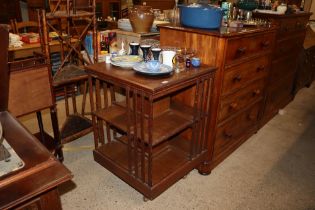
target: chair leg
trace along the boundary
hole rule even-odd
[[[56,106],[53,106],[55,107],[50,108],[51,119],[54,136],[55,144],[55,154],[61,163],[64,159],[62,148],[58,123],[57,113]]]
[[[40,111],[36,112],[37,119],[40,133],[40,141],[45,145],[46,145],[45,142],[46,144],[45,140],[46,142],[45,137],[45,132],[43,126],[42,116]]]
[[[83,96],[82,103],[82,110],[81,113],[83,117],[85,115],[85,111],[86,101],[87,91],[88,81],[87,80],[85,81],[84,82]]]

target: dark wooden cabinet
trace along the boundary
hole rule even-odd
[[[256,18],[261,18],[266,19],[278,27],[277,31],[275,47],[272,57],[272,61],[270,75],[267,89],[265,107],[263,118],[260,125],[262,126],[278,113],[279,110],[286,106],[289,102],[293,100],[295,92],[294,90],[296,79],[298,74],[298,61],[299,55],[303,48],[303,44],[305,36],[306,26],[311,13],[303,13],[287,15],[278,15],[255,13],[252,15]]]
[[[49,0],[27,0],[28,10],[28,12],[29,20],[34,21],[38,21],[38,15],[37,10],[40,9],[44,9],[49,7]]]
[[[141,0],[140,3],[141,4],[145,3],[146,5],[150,6],[154,9],[167,10],[173,9],[175,5],[175,1],[173,0],[158,0],[160,1],[154,0]]]
[[[20,3],[19,0],[1,0],[0,7],[0,23],[10,24],[10,20],[12,19],[16,19],[18,21],[22,21],[21,11],[20,7]]]
[[[295,94],[301,89],[306,86],[307,87],[311,85],[311,84],[315,79],[315,32],[308,26],[306,30],[306,34],[303,46],[304,46],[300,53],[298,63],[297,77],[296,78],[295,86],[294,90]]]
[[[115,17],[116,19],[117,20],[122,17],[122,11],[121,4],[121,0],[96,0],[96,15],[97,17],[101,17],[104,19],[105,19],[109,16],[111,17]]]

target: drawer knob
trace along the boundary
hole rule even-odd
[[[257,67],[257,72],[259,72],[265,69],[265,66],[263,65],[261,65]]]
[[[237,53],[242,55],[245,54],[246,50],[246,47],[241,47],[237,49]]]
[[[260,89],[257,89],[253,91],[253,96],[256,96],[260,94],[261,93]]]
[[[234,77],[233,80],[233,81],[238,82],[242,80],[242,79],[241,75],[238,75]]]
[[[227,130],[224,131],[224,136],[228,138],[232,138],[233,136],[232,132]]]
[[[231,103],[229,107],[234,110],[236,110],[238,108],[238,104],[236,102],[232,102],[234,103]]]
[[[299,22],[297,22],[296,25],[297,28],[302,28],[302,24]]]
[[[265,48],[269,47],[270,45],[270,41],[265,41],[261,43],[262,47]]]
[[[250,114],[246,117],[250,120],[255,120],[256,116],[255,114]]]

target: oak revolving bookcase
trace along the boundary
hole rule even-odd
[[[86,67],[89,77],[89,84],[95,83],[95,100],[91,96],[91,107],[92,111],[95,143],[94,160],[106,168],[143,194],[145,199],[154,199],[174,183],[202,164],[207,154],[207,129],[209,122],[209,112],[215,68],[207,67],[185,71],[168,77],[157,78],[140,75],[131,70],[125,70],[103,63],[99,63]],[[119,101],[115,95],[116,90],[123,94]],[[186,101],[178,100],[182,95],[187,95]],[[90,94],[94,93],[91,85]]]

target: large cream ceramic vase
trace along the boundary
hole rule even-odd
[[[153,10],[151,6],[139,5],[135,5],[129,12],[129,18],[133,31],[137,33],[146,33],[150,32],[154,19],[154,15]]]

